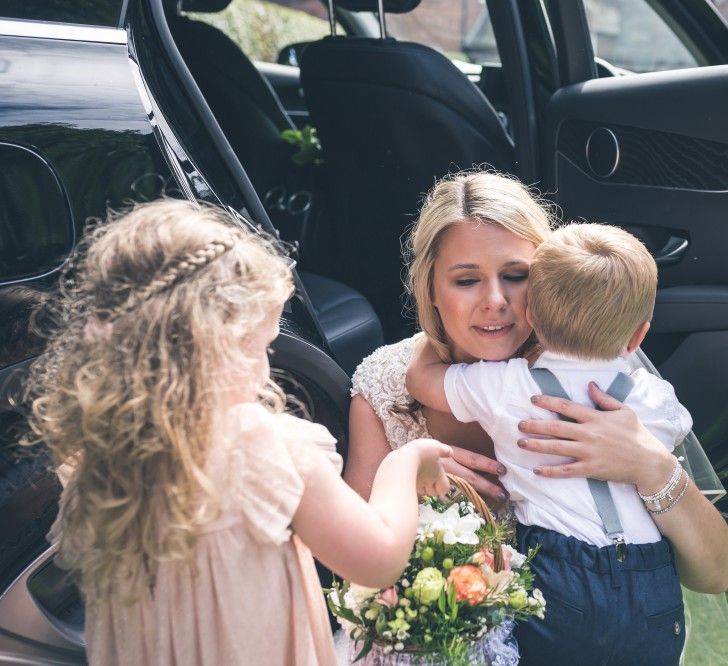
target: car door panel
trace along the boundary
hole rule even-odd
[[[728,66],[720,66],[591,80],[560,88],[549,101],[546,113],[545,155],[550,156],[547,171],[548,187],[566,219],[581,219],[619,225],[642,239],[658,261],[659,286],[652,328],[643,346],[694,417],[694,429],[719,472],[728,470],[728,386],[728,272],[725,255],[728,238],[728,126],[725,122],[725,111],[728,107]]]

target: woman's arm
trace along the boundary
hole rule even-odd
[[[361,394],[357,394],[351,400],[349,416],[349,445],[346,465],[343,476],[346,483],[358,493],[363,499],[368,500],[376,473],[382,461],[392,450],[387,440],[383,424],[368,401]]]
[[[535,396],[534,401],[538,406],[574,419],[577,423],[555,420],[527,420],[518,425],[522,432],[534,435],[548,435],[556,439],[536,439],[524,437],[517,444],[526,450],[572,457],[576,460],[571,464],[537,467],[533,472],[549,478],[588,477],[633,484],[643,494],[651,494],[662,488],[670,477],[674,466],[674,458],[665,448],[639,421],[634,412],[591,384],[589,389],[591,398],[601,411],[549,396]],[[728,589],[728,524],[691,481],[687,492],[672,510],[663,514],[651,514],[662,534],[670,540],[676,552],[682,583],[687,587],[704,593],[719,593]]]
[[[447,491],[449,483],[438,460],[450,454],[450,448],[432,439],[419,439],[411,442],[386,456],[375,474],[368,503],[343,482],[330,464],[315,465],[306,479],[306,487],[292,522],[293,529],[319,560],[339,576],[368,587],[384,588],[394,583],[406,566],[415,537],[418,511],[418,494],[438,495]]]

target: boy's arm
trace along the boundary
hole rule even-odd
[[[445,375],[449,365],[440,360],[434,349],[425,336],[416,341],[414,353],[406,374],[406,388],[410,395],[424,406],[443,412],[452,413],[447,400],[444,385]]]

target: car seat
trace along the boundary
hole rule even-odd
[[[167,18],[171,33],[186,64],[257,192],[260,196],[284,182],[286,172],[290,169],[290,146],[280,139],[281,130],[293,127],[271,86],[234,42],[217,28],[181,15],[179,11],[216,12],[225,8],[232,0],[175,0],[167,3]],[[370,304],[360,293],[338,281],[300,270],[299,275],[316,313],[323,333],[335,358],[349,375],[362,358],[383,343],[381,324]]]
[[[320,233],[330,243],[326,253],[333,258],[331,277],[352,276],[348,281],[370,300],[383,322],[386,339],[397,339],[408,329],[402,318],[400,240],[407,227],[414,222],[423,196],[436,179],[451,171],[486,164],[508,173],[514,170],[514,147],[497,114],[482,92],[442,54],[424,45],[385,38],[329,36],[306,46],[301,59],[301,81],[310,115],[322,143],[330,209],[329,228]],[[378,11],[378,0],[337,0],[336,5],[352,11]],[[421,0],[383,0],[384,11],[400,13],[415,9]],[[379,23],[385,31],[382,14]]]

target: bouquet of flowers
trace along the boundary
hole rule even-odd
[[[504,544],[505,528],[496,522],[482,500],[464,480],[451,476],[451,480],[463,495],[447,503],[435,498],[425,498],[420,506],[417,536],[407,567],[398,581],[386,590],[366,588],[346,582],[335,582],[328,595],[328,604],[351,640],[351,658],[369,666],[403,664],[422,666],[445,664],[461,665],[482,664],[486,666],[518,663],[518,649],[511,635],[515,621],[527,620],[532,615],[544,619],[545,601],[540,591],[533,588],[533,576],[528,565],[538,550],[533,548],[525,555]]]

